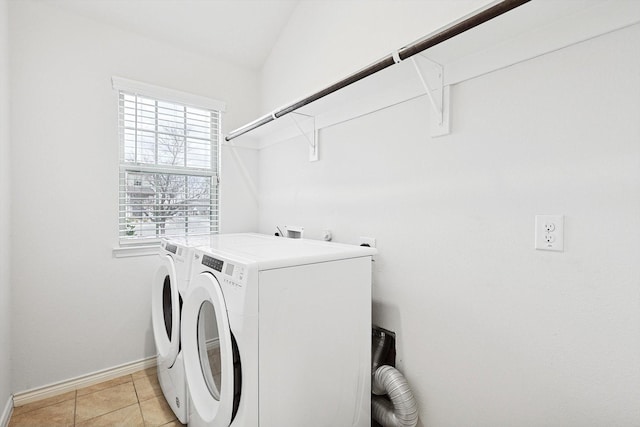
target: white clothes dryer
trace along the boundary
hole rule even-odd
[[[189,425],[196,427],[279,427],[370,426],[371,335],[371,261],[376,249],[302,239],[291,239],[254,234],[212,235],[209,247],[194,249],[192,275],[183,310],[182,333],[185,370],[189,392]]]
[[[152,284],[152,321],[154,337],[157,353],[157,369],[158,379],[165,398],[178,419],[183,423],[188,423],[188,398],[180,336],[180,326],[182,305],[191,275],[191,264],[194,245],[208,243],[207,237],[162,239],[159,252],[160,264],[155,274]]]

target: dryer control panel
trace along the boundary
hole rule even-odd
[[[203,255],[202,262],[202,264],[219,272],[222,272],[222,268],[224,263],[223,261],[207,255]]]
[[[245,275],[245,270],[244,266],[236,265],[227,261],[224,261],[208,255],[203,255],[202,260],[202,264],[225,275],[230,277],[231,280],[225,278],[225,282],[230,282],[228,283],[236,282],[240,283],[232,283],[236,286],[242,286],[241,283],[244,279]]]

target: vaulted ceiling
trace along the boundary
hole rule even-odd
[[[221,58],[233,63],[255,69],[259,69],[267,58],[282,29],[286,24],[298,3],[298,0],[35,0],[111,25],[171,44],[177,47],[210,56]]]

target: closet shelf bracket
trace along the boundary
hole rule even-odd
[[[318,150],[318,130],[316,126],[315,117],[296,112],[291,112],[289,115],[297,128],[307,141],[309,146],[309,162],[319,161]]]
[[[434,112],[431,116],[430,125],[431,136],[434,137],[450,134],[450,87],[444,85],[444,66],[428,58],[422,54],[417,54],[410,58],[420,82],[425,90]]]

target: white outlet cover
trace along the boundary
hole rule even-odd
[[[535,249],[551,251],[564,251],[564,215],[535,215]]]

